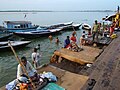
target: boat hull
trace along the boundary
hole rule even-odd
[[[27,32],[15,32],[14,34],[20,37],[27,38],[27,39],[38,38],[45,36],[53,35],[57,34],[61,31],[63,30],[61,29],[49,29],[51,30],[47,29],[45,30],[39,30]]]
[[[73,22],[69,22],[67,23],[63,23],[54,25],[46,26],[41,26],[41,28],[52,29],[58,28],[62,29],[62,31],[66,30],[70,30],[77,29],[75,30],[80,29],[78,28],[82,25],[80,24],[73,24]]]
[[[24,47],[32,42],[30,41],[10,41],[12,46],[13,46],[14,49],[16,49]],[[9,46],[7,41],[5,42],[0,42],[0,51],[6,51],[11,50],[10,46]]]
[[[8,35],[4,35],[0,37],[0,41],[7,41],[9,37],[10,37],[14,34],[6,34]]]
[[[91,26],[88,24],[84,23],[83,25],[82,23],[82,29],[87,30],[91,30]]]
[[[80,26],[81,25],[74,25],[76,26],[72,25],[67,25],[69,26],[59,27],[63,29],[61,30],[66,30],[64,31],[69,30],[78,30]]]

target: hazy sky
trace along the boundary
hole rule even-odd
[[[55,10],[59,11],[57,10],[61,11],[66,10],[64,11],[69,10],[107,10],[105,9],[110,10],[116,10],[117,6],[120,5],[120,0],[1,0],[0,3],[0,10],[54,10],[55,12]]]

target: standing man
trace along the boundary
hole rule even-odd
[[[93,39],[93,43],[95,40],[95,38],[98,43],[98,37],[99,25],[97,21],[96,19],[92,29]]]
[[[40,66],[40,61],[41,57],[40,53],[37,52],[37,48],[34,48],[33,50],[32,57],[32,61],[34,65],[34,67],[35,69]]]

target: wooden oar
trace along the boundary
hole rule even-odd
[[[28,77],[34,89],[35,88],[36,88],[30,77],[29,77],[28,73],[25,68],[23,64],[17,55],[15,51],[10,42],[9,40],[8,44],[13,52],[15,56],[17,61],[18,61],[22,68],[24,72],[25,74],[26,72],[27,77]]]

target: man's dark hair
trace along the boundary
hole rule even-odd
[[[37,52],[37,48],[34,48],[34,52]]]
[[[69,36],[66,37],[69,38]]]
[[[21,56],[21,61],[25,61],[26,63],[27,60],[25,56],[23,56],[22,58]]]

